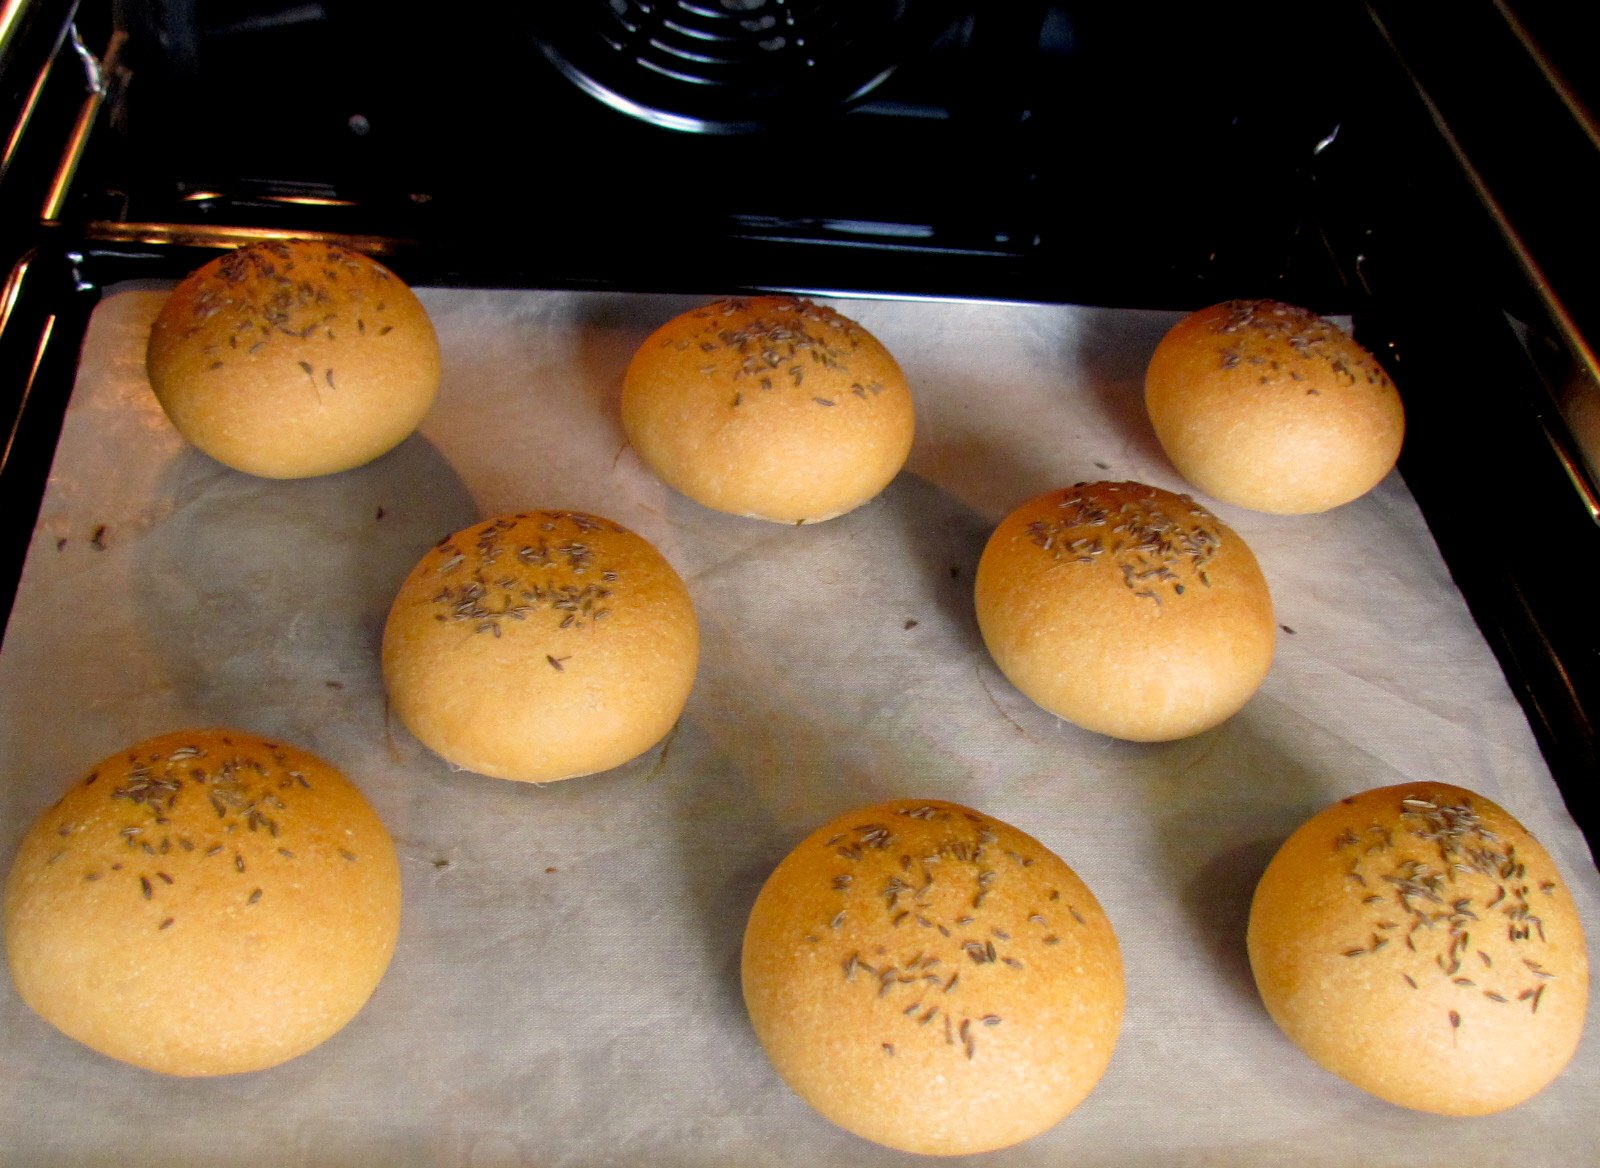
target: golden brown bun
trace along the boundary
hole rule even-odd
[[[621,417],[632,447],[663,481],[703,505],[716,510],[786,523],[817,522],[847,512],[874,497],[896,476],[908,457],[915,427],[912,398],[901,371],[889,352],[863,328],[831,309],[795,297],[771,296],[721,301],[674,318],[645,341],[625,372]]]
[[[1087,729],[1122,739],[1156,741],[1186,737],[1213,727],[1239,710],[1259,687],[1271,664],[1276,632],[1270,595],[1260,568],[1244,540],[1187,497],[1137,483],[1100,482],[1052,492],[1025,503],[1002,521],[985,548],[976,577],[975,601],[981,633],[998,667],[1026,696],[1057,715]]]
[[[1448,1115],[1480,1115],[1511,1108],[1549,1085],[1573,1056],[1583,1027],[1588,986],[1586,948],[1573,901],[1545,849],[1503,809],[1470,791],[1439,783],[1419,782],[1377,789],[1340,801],[1313,817],[1288,839],[1266,870],[1255,893],[1248,929],[1249,956],[1267,1011],[1291,1039],[1322,1066],[1361,1088],[1403,1107]]]
[[[645,539],[606,519],[573,511],[537,511],[489,520],[448,537],[424,556],[395,596],[383,639],[383,671],[393,709],[417,738],[453,765],[498,778],[544,783],[614,768],[644,752],[666,735],[681,714],[692,686],[698,658],[698,627],[686,587],[668,562]]]
[[[110,1057],[174,1076],[222,1075],[267,1068],[311,1050],[341,1029],[369,999],[390,961],[402,910],[399,868],[390,836],[358,790],[327,763],[302,750],[235,730],[205,729],[162,735],[107,758],[71,787],[25,836],[5,886],[5,943],[15,984],[24,1001],[63,1033]]]
[[[1399,395],[1382,368],[1362,347],[1331,323],[1303,309],[1269,300],[1231,301],[1201,310],[1180,321],[1157,346],[1146,375],[1146,405],[1161,446],[1187,481],[1217,499],[1261,511],[1288,515],[1321,512],[1355,499],[1375,486],[1396,464],[1405,423]]]
[[[203,452],[233,468],[268,478],[302,478],[361,466],[396,446],[415,430],[435,398],[440,382],[440,353],[432,326],[422,304],[402,282],[370,258],[331,244],[306,241],[272,241],[243,248],[205,264],[176,287],[154,323],[147,351],[147,367],[154,394],[179,432]]]
[[[902,799],[852,812],[818,829],[779,864],[761,891],[749,919],[741,957],[744,995],[754,1029],[783,1080],[822,1115],[863,1138],[910,1152],[956,1155],[1010,1146],[1051,1128],[1089,1094],[1109,1064],[1120,1027],[1125,993],[1119,949],[1111,925],[1090,891],[1063,861],[1018,829],[953,803]]]

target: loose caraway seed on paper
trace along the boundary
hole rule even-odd
[[[1256,998],[1243,946],[1250,891],[1276,846],[1311,813],[1347,793],[1419,777],[1465,785],[1504,805],[1542,840],[1563,870],[1594,937],[1600,933],[1600,877],[1544,766],[1527,725],[1397,474],[1361,500],[1323,515],[1275,518],[1201,500],[1250,543],[1268,576],[1282,628],[1272,673],[1246,710],[1218,729],[1174,744],[1138,745],[1100,738],[1057,720],[1014,692],[987,659],[971,610],[972,573],[990,529],[1023,498],[1084,479],[1133,479],[1184,491],[1142,416],[1142,368],[1175,314],[1030,306],[835,301],[897,354],[918,397],[918,437],[908,467],[879,498],[841,519],[796,529],[711,513],[659,485],[625,446],[616,409],[621,374],[634,349],[656,326],[700,300],[615,294],[421,290],[444,345],[444,388],[419,433],[365,469],[288,483],[244,477],[183,446],[149,395],[143,342],[162,293],[127,288],[98,308],[0,661],[0,839],[6,864],[29,823],[98,758],[183,725],[234,725],[313,749],[360,784],[397,839],[407,895],[399,951],[372,1001],[344,1031],[310,1054],[268,1072],[217,1080],[166,1079],[112,1062],[56,1034],[0,985],[0,1164],[572,1165],[869,1165],[919,1162],[832,1129],[773,1074],[745,1019],[737,975],[743,921],[765,876],[796,842],[838,812],[895,796],[954,799],[1016,825],[1062,856],[1095,890],[1120,935],[1128,986],[1126,1022],[1110,1070],[1090,1099],[1051,1132],[982,1161],[987,1165],[1431,1165],[1592,1164],[1600,1048],[1592,1032],[1564,1077],[1521,1109],[1473,1121],[1414,1114],[1363,1095],[1310,1063],[1276,1030]],[[611,517],[653,541],[690,584],[704,636],[700,676],[680,725],[660,747],[606,775],[535,788],[450,770],[387,715],[376,650],[399,581],[432,542],[477,519],[529,508],[572,508]]]

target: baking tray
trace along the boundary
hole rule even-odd
[[[109,1061],[58,1035],[0,987],[0,1163],[529,1165],[884,1164],[923,1162],[860,1141],[818,1118],[774,1076],[745,1020],[737,978],[742,922],[766,874],[805,833],[839,812],[890,796],[952,798],[1018,825],[1071,863],[1104,903],[1122,943],[1130,997],[1122,1037],[1106,1078],[1080,1109],[1038,1140],[981,1158],[988,1165],[1386,1164],[1575,1165],[1593,1162],[1600,1059],[1591,1033],[1564,1077],[1521,1109],[1460,1121],[1408,1112],[1362,1094],[1309,1063],[1271,1024],[1253,991],[1242,939],[1252,885],[1281,840],[1314,810],[1359,789],[1420,777],[1462,784],[1505,805],[1548,846],[1594,933],[1600,877],[1516,703],[1399,476],[1326,516],[1274,517],[1213,505],[1259,556],[1282,626],[1274,669],[1250,706],[1219,729],[1175,744],[1118,743],[1060,722],[1011,690],[984,653],[970,605],[973,571],[989,530],[1022,498],[1087,478],[1130,478],[1183,490],[1142,418],[1141,372],[1173,313],[985,303],[834,301],[898,354],[919,401],[919,431],[908,469],[870,505],[822,525],[792,528],[711,513],[663,488],[626,448],[616,407],[622,368],[653,327],[704,299],[608,293],[421,289],[444,346],[445,385],[421,432],[369,467],[324,479],[273,483],[229,471],[180,443],[149,394],[141,357],[161,287],[115,288],[95,310],[0,659],[0,847],[8,858],[31,821],[92,763],[139,738],[188,725],[230,724],[306,746],[342,768],[365,790],[397,839],[407,906],[394,964],[366,1010],[323,1047],[269,1072],[212,1080],[168,1079]],[[440,536],[483,517],[540,506],[602,513],[651,538],[688,581],[703,629],[702,670],[682,721],[659,747],[611,773],[538,788],[454,771],[417,745],[386,710],[376,650],[390,598],[413,563]]]

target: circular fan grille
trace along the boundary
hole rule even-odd
[[[875,88],[895,67],[897,56],[912,43],[913,9],[933,7],[906,0],[587,0],[577,4],[541,6],[538,33],[544,52],[576,83],[613,107],[662,125],[705,132],[736,132],[762,128],[802,109],[845,105]]]

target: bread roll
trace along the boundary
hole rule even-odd
[[[1575,1051],[1584,1022],[1589,981],[1585,943],[1571,895],[1547,853],[1508,813],[1480,795],[1441,783],[1417,782],[1368,791],[1325,808],[1290,836],[1259,881],[1248,924],[1249,958],[1267,1011],[1290,1038],[1324,1068],[1381,1098],[1412,1109],[1449,1115],[1481,1115],[1512,1107],[1540,1091],[1562,1071]]]
[[[1049,711],[1087,729],[1122,739],[1154,742],[1193,735],[1217,725],[1242,708],[1262,683],[1272,660],[1276,630],[1268,586],[1250,549],[1239,536],[1187,497],[1132,482],[1099,482],[1055,491],[1026,502],[1004,520],[989,539],[978,568],[974,598],[981,634],[998,667],[1019,690]]]
[[[900,800],[851,812],[815,831],[779,864],[760,892],[749,918],[741,957],[744,995],[755,1032],[784,1081],[827,1119],[867,1139],[905,1151],[945,1155],[973,1153],[1013,1145],[1054,1126],[1089,1094],[1110,1062],[1124,1009],[1124,985],[1119,950],[1111,925],[1088,888],[1059,857],[1018,829],[961,806],[938,801]]]
[[[293,240],[259,243],[219,257],[194,272],[175,288],[153,325],[147,351],[147,369],[155,395],[178,431],[200,450],[230,467],[263,477],[289,479],[332,473],[363,465],[396,446],[415,430],[435,398],[440,382],[440,353],[432,326],[422,304],[397,277],[368,257],[330,243]]]
[[[1186,481],[1215,498],[1259,511],[1286,514],[1321,512],[1353,500],[1374,487],[1395,465],[1403,439],[1404,417],[1399,395],[1378,362],[1343,331],[1307,310],[1270,300],[1230,301],[1198,311],[1180,321],[1157,346],[1146,375],[1146,407],[1160,443]]]
[[[394,952],[402,903],[398,864],[390,836],[358,790],[330,765],[302,750],[233,729],[180,731],[142,742],[97,764],[38,819],[21,844],[5,888],[3,931],[12,974],[21,999],[63,1033],[112,1058],[175,1076],[223,1075],[271,1067],[316,1047],[341,1029],[372,995]]]
[[[643,753],[667,734],[682,712],[691,689],[698,659],[698,629],[688,591],[674,569],[646,540],[607,519],[576,512],[552,510],[515,514],[476,525],[442,540],[422,558],[394,599],[383,636],[383,670],[393,710],[421,742],[456,766],[494,777],[533,782],[553,781],[613,768]]]
[[[914,414],[911,394],[896,361],[870,333],[834,310],[791,296],[723,300],[673,319],[644,341],[625,373],[621,416],[629,440],[644,462],[667,484],[711,509],[785,523],[818,522],[846,512],[875,497],[904,466],[913,440]]]

